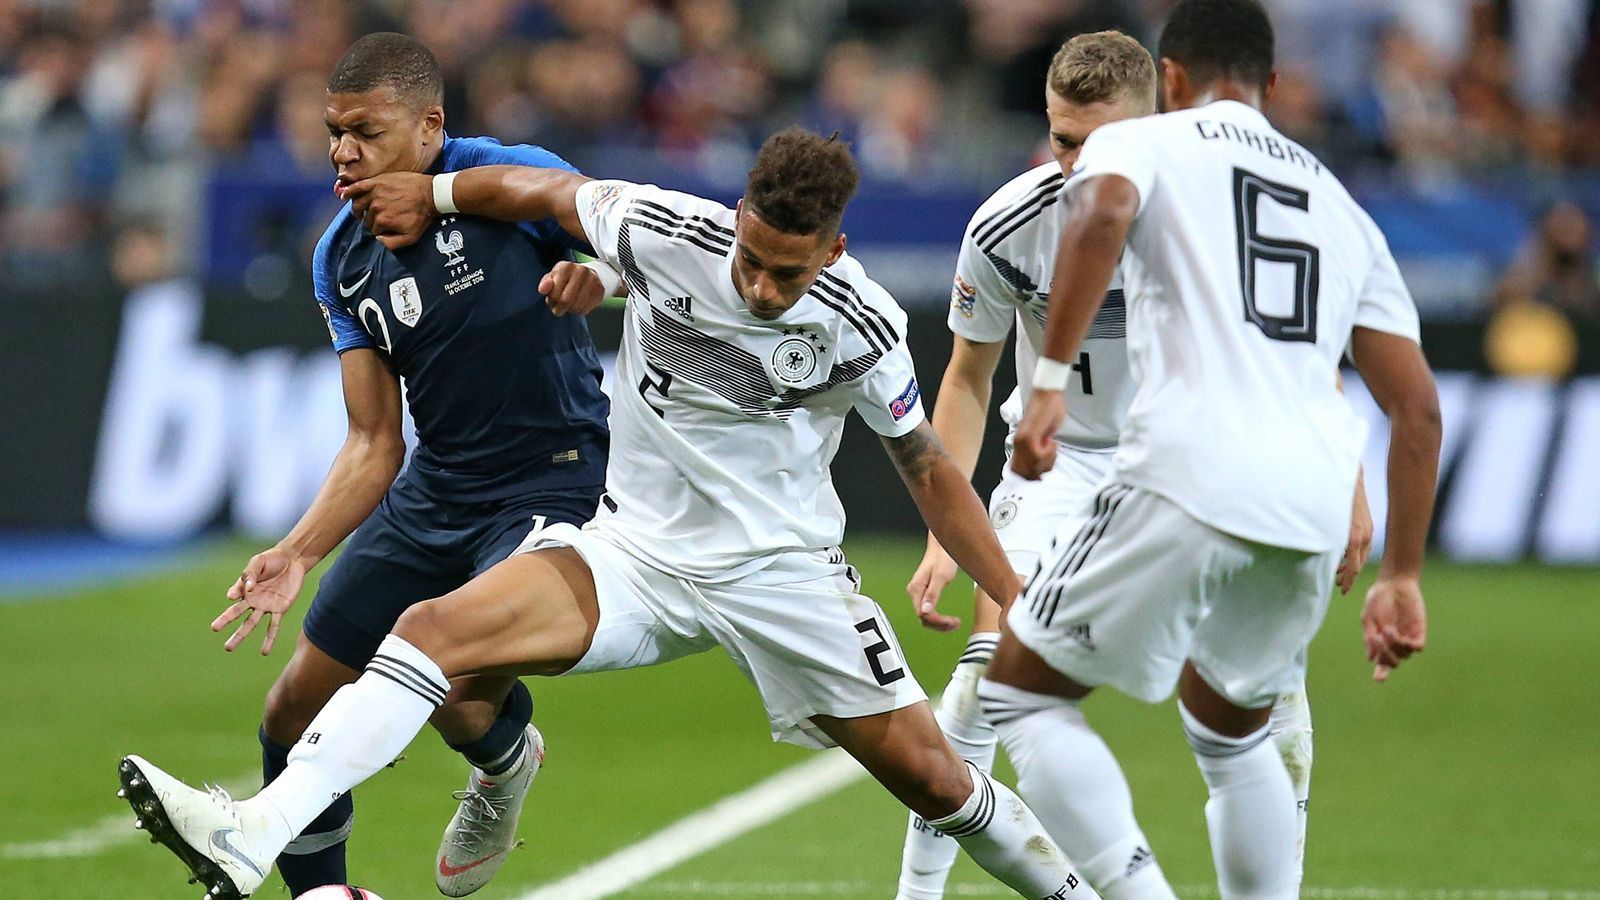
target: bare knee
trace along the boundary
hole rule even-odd
[[[436,664],[447,678],[452,679],[475,672],[483,665],[482,651],[501,637],[504,617],[500,609],[484,602],[483,594],[473,594],[464,589],[414,605],[402,614],[391,632],[419,650]]]
[[[943,752],[929,751],[909,763],[911,776],[900,792],[902,802],[915,813],[925,819],[939,819],[955,813],[966,803],[975,788],[967,763],[946,747]]]
[[[1004,633],[985,675],[988,680],[1037,694],[1062,697],[1074,701],[1086,698],[1093,688],[1081,684],[1054,669],[1040,657],[1008,633]]]
[[[1271,705],[1257,709],[1241,707],[1226,698],[1205,679],[1192,662],[1186,662],[1179,679],[1179,696],[1184,708],[1202,724],[1219,734],[1229,737],[1246,737],[1267,726],[1272,710]]]
[[[441,600],[435,599],[415,604],[407,609],[400,617],[391,632],[437,661],[438,645],[442,643],[440,639],[445,633],[447,617],[441,614]]]

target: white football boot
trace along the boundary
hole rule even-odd
[[[544,760],[545,746],[540,732],[531,724],[525,729],[526,744],[521,761],[502,776],[488,776],[474,767],[466,790],[453,795],[461,804],[446,829],[437,855],[435,875],[439,892],[450,897],[464,897],[481,888],[491,880],[516,844],[516,828],[531,785]]]
[[[122,788],[117,795],[127,800],[136,813],[135,826],[150,832],[152,842],[161,842],[184,862],[193,875],[189,882],[201,882],[207,888],[207,900],[239,900],[250,895],[265,881],[274,857],[253,851],[245,832],[254,816],[241,814],[241,806],[217,786],[204,791],[193,789],[140,757],[126,756],[118,766]]]

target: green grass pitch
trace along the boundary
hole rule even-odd
[[[1600,897],[1600,704],[1595,700],[1596,644],[1600,639],[1600,572],[1438,565],[1429,572],[1430,649],[1386,685],[1374,685],[1361,655],[1355,597],[1337,600],[1313,651],[1310,684],[1316,735],[1307,896],[1357,898]],[[206,627],[250,548],[233,543],[198,555],[179,572],[61,596],[0,603],[0,898],[198,898],[166,851],[123,836],[133,817],[115,797],[114,763],[124,752],[142,753],[190,781],[219,780],[249,793],[259,764],[255,730],[264,691],[286,658],[290,638],[268,659],[249,649],[229,657]],[[555,880],[808,756],[807,751],[771,744],[753,691],[723,656],[713,653],[654,669],[563,680],[531,680],[550,751],[521,830],[527,842],[480,897],[508,899]],[[701,855],[620,896],[892,897],[904,813],[872,783],[862,782]],[[1129,772],[1142,821],[1180,895],[1205,897],[1213,880],[1203,825],[1204,791],[1170,705],[1147,707],[1113,696],[1098,696],[1088,710]],[[358,790],[352,876],[392,900],[436,897],[430,872],[437,840],[465,775],[458,759],[426,732],[399,765]],[[849,548],[871,591],[893,617],[913,668],[929,691],[941,689],[962,639],[923,632],[909,615],[902,587],[919,558],[919,543],[862,539]],[[949,896],[1000,896],[991,881],[963,859]],[[259,896],[286,897],[275,877]],[[951,590],[946,608],[963,607],[965,591]]]

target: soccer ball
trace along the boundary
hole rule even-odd
[[[325,885],[299,895],[298,900],[383,900],[377,894],[367,889],[351,885]]]

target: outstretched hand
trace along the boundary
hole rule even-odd
[[[264,618],[268,618],[268,626],[261,647],[262,656],[269,654],[274,646],[283,616],[293,604],[303,584],[306,569],[300,560],[284,549],[274,547],[252,557],[239,577],[225,594],[232,603],[211,624],[211,631],[219,632],[242,617],[248,616],[227,640],[223,647],[229,652],[235,651]]]
[[[390,172],[347,185],[335,184],[335,192],[340,198],[351,203],[353,212],[385,248],[393,250],[416,243],[438,214],[434,206],[432,176],[413,172]]]

